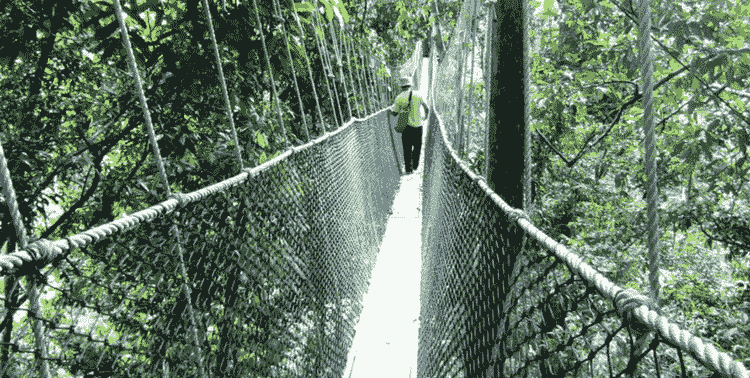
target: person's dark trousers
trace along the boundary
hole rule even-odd
[[[408,125],[402,134],[402,142],[404,153],[405,173],[410,173],[418,168],[418,167],[422,144],[422,127],[415,128]]]

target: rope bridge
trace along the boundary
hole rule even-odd
[[[342,107],[336,79],[325,84],[332,116],[342,127],[286,151],[255,168],[246,168],[238,147],[236,176],[189,193],[171,192],[132,47],[129,41],[120,0],[115,0],[115,8],[148,132],[167,198],[158,204],[60,240],[39,239],[30,243],[19,210],[5,155],[0,147],[2,189],[14,220],[19,247],[0,257],[4,288],[18,299],[6,302],[3,319],[21,312],[27,322],[11,322],[0,371],[4,376],[231,377],[342,377],[367,284],[399,182],[400,147],[385,105],[394,93],[379,92],[394,81],[364,64],[345,64],[353,89],[355,81],[363,103],[354,107],[371,113],[354,119],[348,99]],[[460,103],[447,106],[461,96],[438,98],[457,79],[455,54],[466,52],[459,38],[455,38],[439,66],[431,53],[432,81],[426,85],[433,105],[427,129],[423,210],[423,261],[418,373],[420,377],[536,376],[716,376],[749,377],[747,370],[731,356],[673,323],[644,295],[615,285],[572,252],[537,229],[522,210],[509,207],[456,153],[448,131]],[[351,44],[331,27],[329,38],[315,40],[329,78],[336,78],[327,44],[333,44],[343,91],[347,92],[341,49]],[[210,28],[232,136],[238,142],[215,36]],[[418,47],[400,74],[412,74],[420,87],[421,51]],[[469,12],[476,12],[476,2],[465,1],[455,36],[467,36]],[[509,250],[512,239],[526,235],[523,251]],[[204,10],[211,26],[210,6],[203,0]],[[54,293],[54,299],[43,301],[41,293]],[[346,55],[362,63],[365,54]],[[316,96],[316,111],[323,120],[321,105]],[[274,1],[275,14],[281,14],[280,4]],[[259,25],[258,6],[252,2]],[[343,123],[346,108],[350,120]],[[497,294],[503,285],[504,299]]]

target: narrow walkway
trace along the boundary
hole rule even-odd
[[[346,369],[343,378],[417,378],[417,363],[420,302],[421,264],[422,186],[427,123],[423,122],[423,147],[418,168],[412,175],[402,176],[375,266],[372,273],[369,287],[363,298],[363,308],[349,355]],[[427,82],[426,68],[423,72],[423,83]]]
[[[381,378],[385,377],[400,378],[416,377],[420,300],[421,246],[421,199],[422,171],[421,167],[412,175],[402,176],[400,186],[394,201],[393,212],[388,222],[387,227],[367,293],[363,296],[363,308],[349,355],[344,378]]]

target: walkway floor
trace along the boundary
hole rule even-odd
[[[363,308],[349,355],[344,378],[416,378],[416,372],[420,303],[421,249],[421,199],[422,171],[421,167],[413,174],[401,177],[401,182],[393,204],[393,212],[389,220],[376,264],[373,270],[369,288],[363,299]]]
[[[417,362],[420,301],[421,267],[422,183],[426,140],[427,122],[423,122],[423,145],[418,169],[410,175],[402,176],[375,266],[372,273],[369,287],[363,298],[363,307],[359,322],[355,327],[356,333],[349,353],[347,367],[342,378],[417,378]],[[422,89],[416,91],[426,98],[429,59],[423,59]]]

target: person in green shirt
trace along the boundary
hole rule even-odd
[[[405,113],[404,116],[408,116],[408,122],[407,126],[402,133],[402,142],[404,154],[405,171],[408,175],[418,168],[419,160],[422,144],[422,135],[423,129],[421,125],[420,105],[425,108],[425,114],[429,115],[429,108],[419,94],[411,89],[412,83],[410,77],[401,77],[400,81],[402,92],[396,98],[394,104],[390,110],[392,115],[396,116]],[[411,94],[411,107],[409,110],[409,98]]]

